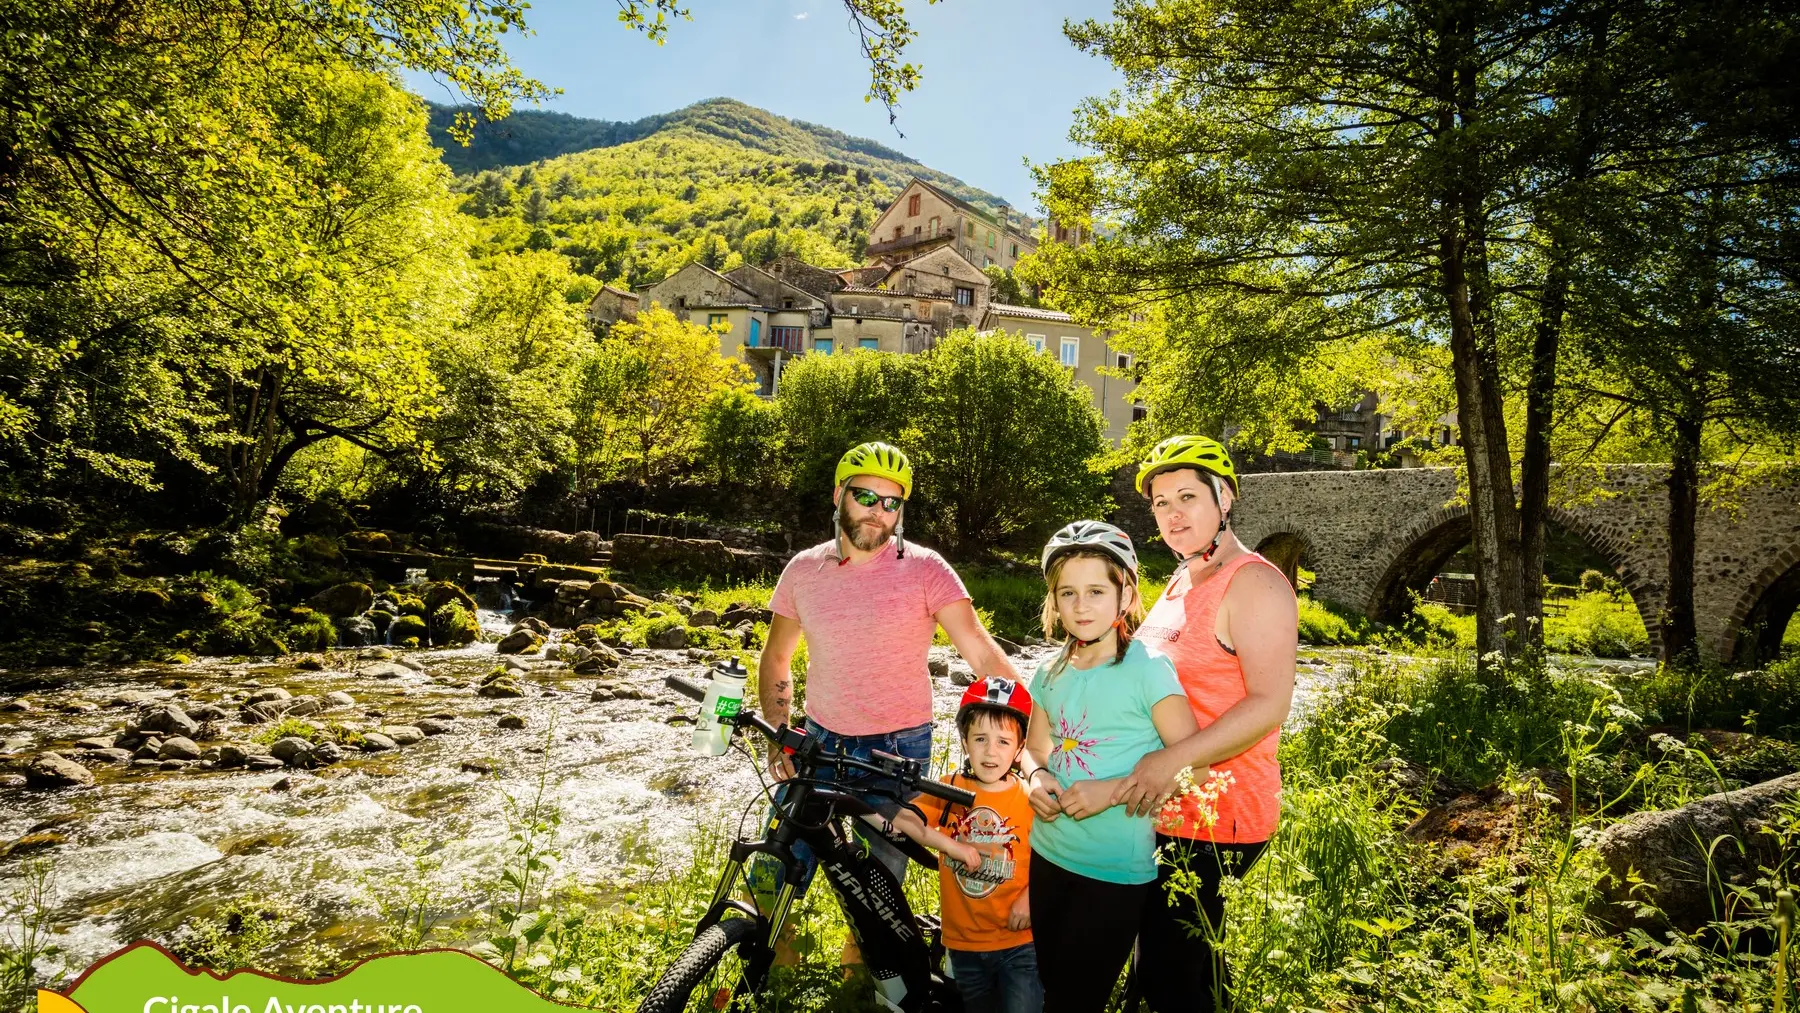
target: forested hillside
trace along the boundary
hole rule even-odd
[[[525,111],[478,129],[473,148],[460,148],[443,132],[455,110],[432,107],[433,135],[451,166],[492,166],[496,159],[517,157],[528,164],[489,167],[457,177],[456,189],[471,195],[463,210],[486,223],[480,234],[486,252],[554,250],[567,256],[581,275],[629,286],[649,284],[693,261],[723,270],[789,253],[821,266],[850,266],[860,261],[869,225],[914,174],[978,204],[1000,208],[1000,199],[918,164],[879,144],[770,114],[731,100],[717,99],[627,125]]]

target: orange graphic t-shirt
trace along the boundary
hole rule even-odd
[[[1029,836],[1033,816],[1024,785],[1012,775],[1000,786],[990,787],[959,772],[946,782],[976,793],[974,807],[951,806],[946,818],[946,802],[923,795],[913,800],[929,825],[980,850],[985,857],[979,869],[970,870],[947,856],[939,855],[941,910],[944,945],[949,949],[973,952],[994,952],[1030,943],[1034,939],[1029,929],[1016,931],[1007,928],[1009,912],[1028,886]]]

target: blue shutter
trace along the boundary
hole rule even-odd
[[[750,329],[748,338],[746,342],[746,347],[755,347],[759,345],[760,327],[760,320],[753,317],[750,321]]]

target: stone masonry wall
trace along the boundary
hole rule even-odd
[[[1243,478],[1244,495],[1234,521],[1241,540],[1251,546],[1298,539],[1305,565],[1317,574],[1316,596],[1381,618],[1409,588],[1420,586],[1468,537],[1467,510],[1451,468],[1248,475]],[[1800,471],[1762,477],[1703,499],[1697,524],[1696,616],[1703,652],[1710,658],[1730,659],[1738,652],[1739,628],[1771,585],[1800,562]],[[1635,600],[1654,638],[1667,591],[1667,467],[1648,465],[1619,465],[1563,470],[1556,475],[1551,521],[1581,536],[1608,558]]]

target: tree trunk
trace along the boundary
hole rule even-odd
[[[1683,660],[1692,661],[1697,647],[1696,619],[1694,605],[1694,581],[1696,550],[1696,530],[1702,426],[1701,420],[1682,417],[1674,420],[1675,435],[1671,457],[1668,527],[1669,536],[1668,581],[1660,631],[1661,649],[1660,660],[1667,663]]]
[[[1520,466],[1519,534],[1520,548],[1520,600],[1519,625],[1531,645],[1542,644],[1543,583],[1551,458],[1550,436],[1552,427],[1559,349],[1569,285],[1564,242],[1559,237],[1552,240],[1551,262],[1540,301],[1526,391],[1524,446]]]

